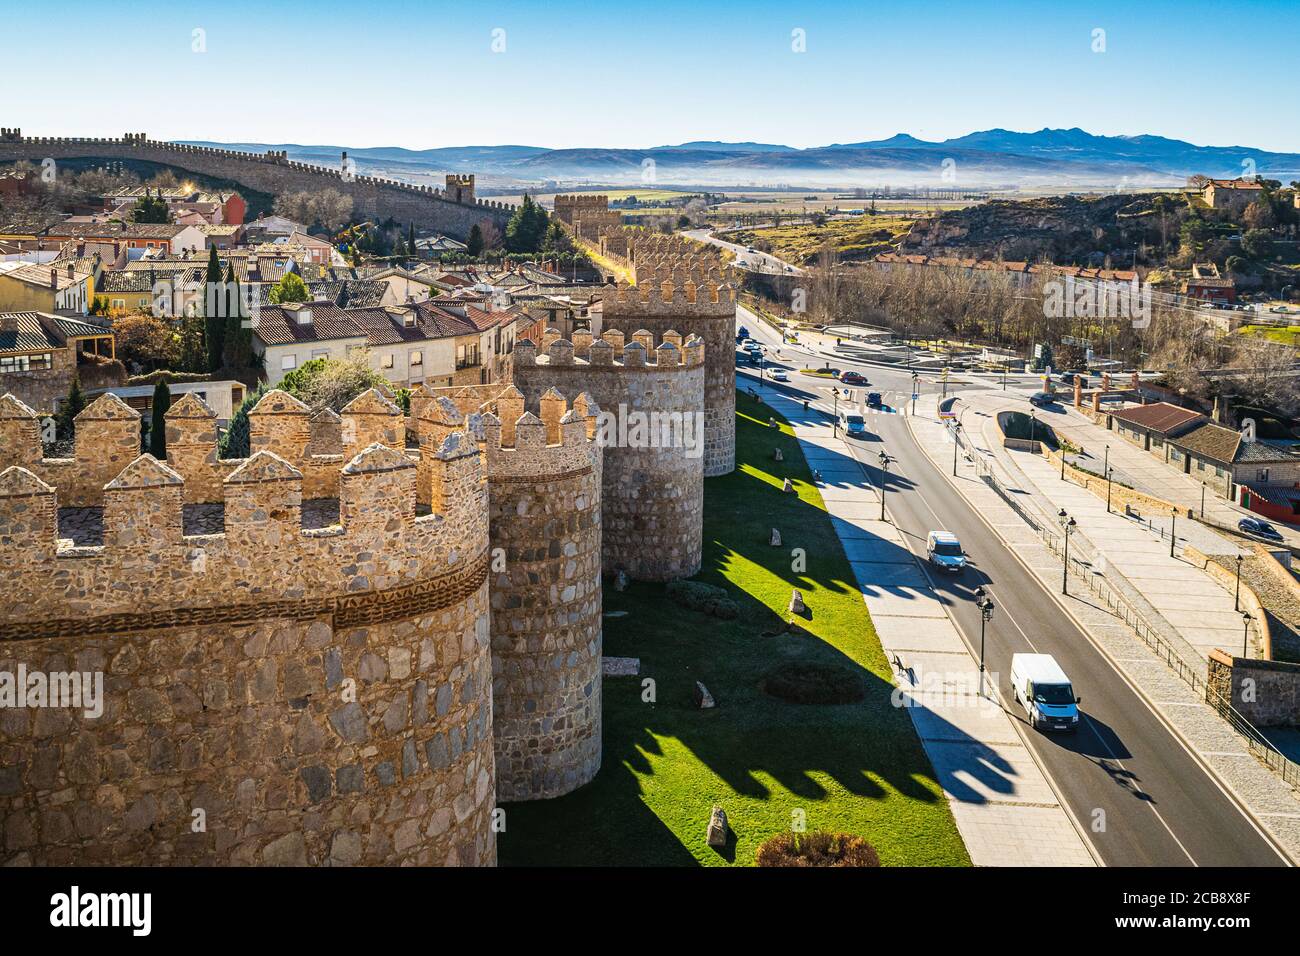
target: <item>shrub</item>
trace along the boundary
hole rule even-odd
[[[790,703],[803,704],[845,704],[860,701],[864,695],[863,683],[859,675],[848,669],[837,665],[826,665],[792,661],[783,665],[768,675],[763,684],[763,689],[770,695]]]
[[[207,373],[184,372],[162,369],[145,374],[132,376],[127,379],[126,385],[155,385],[161,382],[172,384],[192,382],[212,381],[212,375]]]
[[[735,619],[739,613],[738,605],[724,589],[696,581],[672,581],[667,586],[667,594],[672,600],[681,605],[721,619]]]
[[[762,867],[880,867],[880,861],[876,850],[863,838],[853,835],[816,831],[807,833],[781,833],[765,841],[759,848],[756,855],[756,865]]]

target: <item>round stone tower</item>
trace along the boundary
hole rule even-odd
[[[541,355],[530,340],[518,341],[512,354],[513,381],[528,403],[538,405],[553,389],[561,395],[586,395],[598,405],[597,440],[602,448],[602,569],[608,575],[622,570],[635,579],[663,581],[692,576],[699,570],[702,558],[703,466],[706,445],[705,348],[699,338],[683,343],[682,336],[669,329],[656,347],[653,334],[639,329],[628,342],[621,331],[608,330],[595,341],[589,331],[577,330],[573,340],[553,339]]]
[[[726,283],[717,267],[691,259],[652,259],[642,253],[638,243],[636,265],[637,286],[621,285],[602,292],[602,320],[605,328],[647,330],[659,341],[670,331],[701,339],[704,345],[705,367],[704,422],[705,426],[704,477],[728,474],[735,469],[735,362],[736,307],[734,287]]]
[[[0,594],[0,674],[25,675],[27,686],[46,686],[46,700],[0,710],[0,816],[6,823],[0,862],[45,864],[216,865],[493,864],[496,859],[488,595],[488,508],[476,438],[460,430],[415,456],[401,449],[402,414],[377,391],[360,396],[331,426],[343,454],[317,455],[309,409],[281,391],[265,395],[251,415],[252,455],[246,461],[217,458],[213,411],[190,394],[168,412],[169,461],[138,454],[139,416],[115,397],[103,395],[77,417],[75,459],[43,459],[34,415],[11,396],[0,397],[0,558],[11,572]],[[134,443],[135,456],[123,465],[113,459]]]
[[[541,397],[536,414],[524,410],[524,398],[513,386],[501,394],[481,422],[487,461],[492,558],[490,597],[492,614],[493,716],[498,801],[542,799],[565,794],[590,781],[599,769],[601,757],[601,450],[595,440],[597,408],[587,396],[579,396],[571,410],[562,395],[552,389]]]

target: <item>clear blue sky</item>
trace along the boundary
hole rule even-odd
[[[1206,145],[1237,145],[1300,152],[1297,94],[1300,90],[1300,2],[1293,0],[1110,2],[785,2],[718,0],[650,0],[612,3],[377,0],[234,0],[198,3],[6,2],[0,51],[6,74],[3,123],[31,134],[112,135],[139,130],[157,138],[413,147],[484,144],[642,147],[697,139],[750,140],[804,146],[882,138],[900,131],[935,140],[993,127],[1021,130],[1077,126],[1098,134],[1155,133]],[[791,32],[806,31],[806,53],[791,52]],[[192,53],[194,29],[206,30],[206,53]],[[1093,53],[1093,29],[1105,29],[1106,53]],[[504,30],[505,52],[492,52],[493,30]]]

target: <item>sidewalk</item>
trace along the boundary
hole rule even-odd
[[[1067,395],[1062,398],[1065,414],[1039,414],[1040,420],[1047,422],[1063,437],[1073,444],[1084,449],[1084,454],[1073,460],[1095,472],[1102,473],[1107,458],[1105,448],[1109,445],[1109,466],[1114,468],[1115,478],[1143,492],[1167,500],[1183,509],[1184,513],[1190,509],[1200,516],[1203,500],[1205,517],[1213,523],[1235,528],[1241,518],[1252,513],[1215,493],[1214,485],[1223,479],[1208,478],[1203,496],[1201,479],[1163,461],[1159,457],[1132,444],[1115,432],[1108,430],[1074,409]],[[1300,535],[1284,525],[1276,525],[1290,544],[1300,545]],[[1216,536],[1231,547],[1233,543],[1230,536]],[[1206,553],[1229,553],[1222,550]],[[1207,528],[1206,533],[1215,534]]]
[[[1197,755],[1296,859],[1300,857],[1300,796],[1250,753],[1244,742],[1213,709],[1166,665],[1132,630],[1084,594],[1056,598],[1101,651],[1138,690]],[[1060,591],[1061,561],[1015,511],[977,475],[974,466],[963,457],[952,484],[1054,596]],[[936,419],[919,415],[907,419],[915,438],[944,474],[948,474],[952,459],[952,441],[947,429]]]
[[[1163,537],[1115,509],[1107,513],[1105,501],[1093,493],[1069,481],[1060,480],[1058,469],[1037,453],[1003,448],[994,408],[989,410],[989,416],[972,420],[970,412],[965,415],[968,435],[978,430],[980,450],[998,460],[1012,477],[1019,477],[1020,489],[1038,500],[1040,512],[1054,516],[1063,508],[1078,524],[1074,535],[1081,536],[1092,560],[1099,566],[1108,564],[1140,593],[1162,619],[1169,624],[1203,659],[1215,648],[1240,656],[1246,648],[1243,614],[1234,607],[1234,596],[1207,573],[1179,556],[1171,556],[1168,519]],[[1186,538],[1194,547],[1219,553],[1238,554],[1238,549],[1210,530],[1187,520],[1178,522],[1178,539]],[[1249,656],[1259,656],[1256,628],[1251,629]]]
[[[764,401],[790,421],[810,466],[822,473],[818,486],[851,563],[885,653],[893,664],[896,684],[952,810],[960,833],[976,866],[1095,866],[1095,861],[1012,721],[999,704],[979,694],[979,667],[895,526],[880,520],[880,499],[860,466],[820,413],[805,413],[802,403],[768,392]]]

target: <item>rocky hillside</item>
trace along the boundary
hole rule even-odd
[[[1152,205],[1159,193],[1105,195],[1098,197],[1059,196],[1021,201],[998,200],[945,212],[936,217],[917,221],[901,242],[901,252],[1033,262],[1046,257],[1056,262],[1101,266],[1108,257],[1115,267],[1130,263],[1139,244],[1159,244],[1161,235],[1159,217]]]

